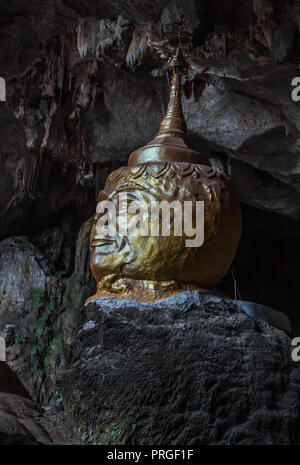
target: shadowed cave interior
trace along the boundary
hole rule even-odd
[[[92,439],[84,440],[65,419],[65,409],[78,424],[96,424],[101,415],[111,422],[110,414],[98,412],[87,388],[82,390],[83,405],[95,416],[87,418],[76,403],[69,405],[72,395],[64,377],[74,361],[79,361],[78,348],[88,349],[77,334],[86,321],[78,321],[80,307],[95,290],[95,283],[90,273],[88,242],[98,194],[109,173],[126,164],[130,154],[153,138],[166,111],[170,89],[164,65],[176,48],[178,14],[184,17],[183,41],[189,66],[183,82],[182,104],[189,135],[196,149],[211,161],[213,167],[231,175],[242,207],[243,233],[232,268],[216,289],[234,299],[234,278],[238,298],[262,304],[285,313],[291,319],[293,336],[300,336],[300,170],[300,132],[299,103],[292,101],[292,79],[299,75],[300,51],[300,3],[296,0],[136,0],[91,1],[87,0],[15,0],[8,2],[0,0],[0,76],[6,80],[6,102],[0,102],[0,335],[5,339],[7,363],[20,378],[34,402],[57,409],[49,415],[49,444],[52,440],[51,421],[74,443],[93,443]],[[196,443],[244,443],[243,433],[218,433],[217,427],[213,437],[172,436],[170,431],[165,437],[170,441],[183,437]],[[106,367],[96,365],[86,374],[91,386],[97,386],[97,373]],[[208,406],[209,415],[221,418],[230,402],[220,400],[224,412],[216,414],[218,403]],[[273,427],[265,422],[261,440],[272,444],[269,434]],[[110,422],[114,437],[109,434],[100,439],[106,443],[116,442],[116,424]],[[142,432],[138,440],[163,440],[161,435]],[[276,387],[261,390],[272,393],[266,402],[272,411],[273,393],[276,405]],[[247,415],[242,408],[231,421],[243,422]],[[125,339],[128,335],[118,319],[115,330]],[[125,438],[133,445],[136,441],[131,430]],[[93,347],[99,347],[97,336],[91,336]],[[282,344],[282,336],[275,335],[276,344]],[[244,331],[253,331],[247,319]],[[38,428],[33,435],[43,442]],[[4,442],[17,440],[4,434]],[[202,431],[210,430],[203,419]],[[86,316],[94,315],[95,309],[91,307]],[[32,405],[25,405],[30,418]],[[295,436],[299,437],[298,427],[294,426]],[[181,417],[173,422],[184,423]]]

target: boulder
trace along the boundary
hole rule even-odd
[[[54,228],[49,228],[40,232],[36,234],[31,238],[31,242],[40,250],[44,253],[49,263],[54,267],[61,254],[64,238],[64,234],[61,228],[57,227],[52,227]]]
[[[30,400],[30,397],[23,385],[19,379],[7,364],[6,362],[0,361],[0,393],[9,393],[24,397]]]
[[[234,302],[215,295],[186,292],[155,303],[145,304],[109,299],[96,300],[83,307],[78,315],[77,334],[72,343],[72,357],[60,382],[66,412],[86,431],[88,441],[99,444],[175,445],[232,444],[236,445],[299,444],[300,371],[291,357],[292,346],[289,336],[282,331],[241,311]]]
[[[32,401],[21,382],[16,375],[5,362],[0,362],[0,445],[55,445],[72,444],[66,440],[58,429],[56,425],[44,416],[44,410]]]
[[[76,242],[74,273],[69,277],[65,277],[66,272],[56,272],[54,276],[51,273],[54,262],[58,258],[61,248],[63,236],[60,228],[53,228],[42,232],[33,238],[40,248],[32,244],[27,237],[14,237],[0,242],[0,360],[6,360],[25,385],[32,399],[43,404],[56,404],[56,380],[64,370],[65,358],[69,358],[71,336],[74,330],[74,324],[78,310],[94,290],[95,283],[89,271],[89,232],[93,217],[80,228]]]
[[[30,400],[13,394],[0,393],[0,445],[66,445],[71,443],[62,437],[48,420],[43,417],[43,410]]]
[[[47,261],[43,254],[24,236],[19,236],[3,240],[0,244],[0,320],[1,326],[8,324],[12,324],[20,318],[20,314],[25,313],[32,309],[33,302],[38,293],[44,293],[48,285],[50,270]]]

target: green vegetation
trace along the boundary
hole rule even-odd
[[[55,309],[55,294],[51,293],[48,298],[45,292],[40,289],[32,289],[31,296],[33,303],[33,308],[37,310],[41,307],[42,310],[44,310],[38,321],[38,327],[34,334],[34,345],[31,352],[33,362],[32,373],[36,372],[39,368],[44,370],[46,378],[49,378],[50,374],[51,363],[50,354],[52,350],[51,337],[53,331],[51,325],[50,318]]]
[[[122,432],[117,426],[114,426],[111,430],[108,428],[105,429],[105,434],[109,445],[114,445],[116,444],[119,437],[121,436]]]
[[[45,334],[45,332],[47,332],[49,328],[48,323],[49,318],[55,307],[55,294],[51,293],[49,298],[49,302],[46,304],[44,313],[39,320],[39,327],[37,331],[37,336],[38,338]]]
[[[104,432],[100,433],[98,427],[95,431],[93,428],[89,428],[82,424],[80,424],[78,428],[78,432],[79,432],[81,436],[81,440],[91,445],[115,445],[119,443],[123,432],[117,425],[110,425],[104,428]],[[137,425],[132,425],[135,426]]]
[[[58,280],[62,278],[66,275],[66,271],[57,271],[54,276],[54,278]]]
[[[28,338],[29,337],[25,334],[18,333],[15,337],[15,343],[18,344],[25,344]]]
[[[55,396],[55,400],[56,398],[55,403],[56,407],[59,407],[63,401],[63,397],[60,391],[56,390],[54,394]]]
[[[98,433],[91,428],[87,429],[83,424],[80,424],[78,428],[78,432],[80,433],[81,439],[83,441],[91,445],[99,445],[99,437]]]
[[[31,299],[33,303],[33,308],[36,309],[37,309],[39,305],[44,298],[45,297],[45,293],[42,289],[36,288],[32,288],[31,291]]]

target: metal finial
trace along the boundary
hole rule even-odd
[[[182,43],[183,31],[184,25],[184,21],[183,14],[177,17],[175,24],[178,25],[178,41],[176,50],[172,57],[168,61],[166,68],[174,73],[178,73],[178,74],[182,75],[186,74],[188,70],[188,66],[186,58],[183,50]]]
[[[183,28],[184,22],[184,17],[183,15],[179,15],[176,20],[175,24],[178,25],[178,46],[181,47],[182,45]]]

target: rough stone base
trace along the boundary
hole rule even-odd
[[[65,408],[86,434],[87,442],[102,444],[199,445],[204,444],[299,444],[300,368],[291,360],[291,340],[284,332],[252,318],[239,310],[234,304],[225,301],[215,302],[213,296],[202,296],[195,293],[185,293],[153,304],[141,304],[105,299],[92,302],[83,307],[79,315],[77,336],[73,344],[73,358],[61,382]]]

